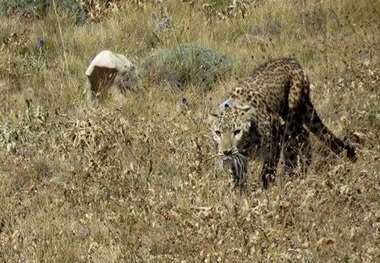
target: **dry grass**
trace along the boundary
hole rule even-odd
[[[363,0],[327,0],[322,2],[289,0],[258,1],[246,6],[246,19],[238,11],[236,16],[220,20],[215,11],[201,9],[206,1],[184,2],[167,0],[161,7],[154,0],[139,7],[132,1],[118,11],[98,13],[96,17],[98,22],[76,27],[72,19],[50,15],[42,20],[19,18],[1,18],[0,37],[4,43],[1,50],[0,111],[0,160],[0,262],[380,262],[380,56],[379,1]],[[302,62],[313,83],[312,99],[325,122],[339,136],[348,136],[363,144],[357,163],[352,164],[343,157],[331,154],[320,142],[315,142],[312,168],[304,177],[293,180],[280,180],[267,191],[262,190],[257,173],[260,163],[253,163],[246,196],[240,196],[233,192],[230,175],[214,173],[214,152],[206,120],[208,110],[226,98],[226,92],[238,77],[246,75],[258,64],[270,58],[293,55]],[[198,43],[230,55],[234,62],[232,77],[207,93],[196,87],[190,86],[183,90],[164,90],[147,82],[141,92],[127,94],[125,99],[111,98],[95,109],[85,105],[84,95],[84,72],[91,60],[100,50],[108,49],[127,54],[134,63],[158,49],[187,42]],[[150,17],[153,11],[159,19],[166,15],[172,17],[173,29],[154,31],[157,22]],[[190,102],[186,110],[180,101],[183,96]],[[37,45],[39,37],[46,42],[40,49]],[[57,30],[60,23],[62,34]]]

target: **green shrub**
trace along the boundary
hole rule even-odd
[[[0,15],[5,15],[7,16],[16,14],[20,14],[26,16],[35,16],[40,18],[45,16],[49,11],[53,9],[53,0],[8,0],[0,1]],[[67,14],[71,16],[75,19],[76,23],[83,23],[86,18],[86,13],[82,8],[77,0],[56,0],[55,2],[58,10]]]
[[[211,49],[198,44],[193,44],[185,43],[178,46],[157,51],[157,52],[143,59],[141,65],[141,73],[142,77],[154,83],[167,85],[168,84],[172,87],[182,88],[186,85],[190,84],[202,87],[207,90],[209,90],[215,82],[228,76],[232,68],[232,63],[230,58],[224,54],[216,52]]]

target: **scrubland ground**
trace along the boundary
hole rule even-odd
[[[76,25],[73,19],[53,10],[41,19],[16,15],[1,18],[0,31],[2,41],[0,69],[0,139],[0,262],[380,262],[380,2],[371,0],[282,1],[278,0],[247,1],[245,5],[239,4],[224,19],[219,13],[227,8],[228,1],[209,1],[215,7],[203,5],[206,1],[152,1],[112,1],[107,11],[103,2],[91,11],[85,24]],[[343,156],[335,156],[318,141],[313,141],[313,161],[310,171],[296,179],[281,178],[265,192],[262,188],[258,176],[261,162],[252,162],[247,192],[241,196],[233,191],[230,174],[214,172],[214,153],[206,113],[227,97],[227,92],[237,79],[247,76],[257,65],[269,59],[292,55],[301,61],[313,84],[312,100],[325,123],[340,137],[346,137],[362,145],[358,152],[358,161],[353,165]],[[181,89],[170,89],[146,81],[139,92],[128,92],[124,98],[111,96],[95,108],[87,104],[84,95],[84,73],[92,58],[100,51],[106,49],[125,54],[137,65],[156,50],[181,43],[198,43],[229,55],[234,63],[231,75],[208,91],[191,84]],[[170,28],[158,24],[170,16]],[[185,97],[189,103],[186,109],[180,102]]]

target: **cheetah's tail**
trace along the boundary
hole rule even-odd
[[[310,100],[306,102],[306,108],[307,114],[302,115],[304,116],[303,121],[314,135],[316,136],[328,146],[334,153],[339,154],[346,149],[348,157],[352,163],[353,162],[357,161],[356,151],[356,147],[348,141],[344,141],[339,138],[332,133],[319,117]]]

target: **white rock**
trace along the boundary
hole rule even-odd
[[[112,52],[113,51],[105,50],[99,53],[92,61],[86,71],[87,85],[87,92],[90,93],[91,97],[100,95],[100,93],[109,91],[112,86],[114,85],[118,87],[119,91],[124,91],[128,89],[136,90],[140,85],[140,80],[138,71],[135,65],[125,56],[121,54],[117,54]]]

